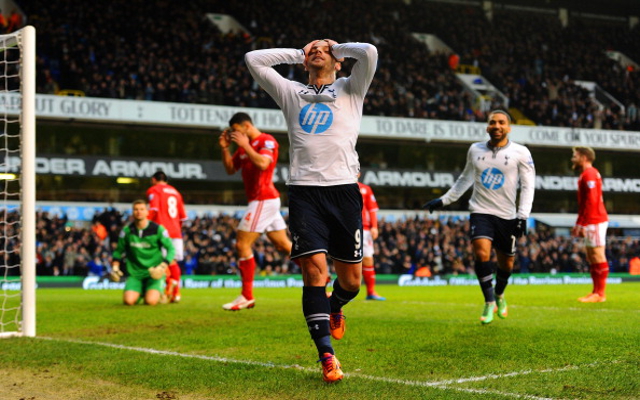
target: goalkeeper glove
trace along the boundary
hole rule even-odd
[[[110,281],[115,282],[119,282],[122,276],[123,276],[123,272],[120,270],[119,265],[112,265],[111,270],[109,273],[108,277]]]
[[[431,214],[434,210],[439,209],[443,207],[443,201],[439,198],[429,201],[423,205],[423,208],[428,209]]]
[[[166,262],[162,262],[162,263],[155,267],[150,267],[148,270],[150,275],[152,279],[162,279],[165,274],[166,268],[167,270],[168,265]]]
[[[527,234],[527,220],[518,218],[517,220],[516,218],[516,224],[514,230],[513,236],[517,239]]]

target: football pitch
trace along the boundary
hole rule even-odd
[[[345,308],[347,327],[344,339],[333,343],[346,376],[342,382],[330,385],[323,382],[317,356],[301,311],[301,288],[256,289],[256,308],[237,312],[222,311],[221,305],[237,297],[238,289],[183,289],[183,302],[155,307],[121,305],[121,291],[86,291],[78,289],[42,289],[37,291],[37,338],[0,339],[0,400],[96,399],[518,399],[640,399],[640,282],[609,285],[607,303],[583,304],[575,301],[591,289],[586,285],[509,286],[506,292],[510,307],[509,318],[483,326],[478,322],[483,305],[478,286],[410,287],[378,285],[387,302],[364,301],[364,293]]]

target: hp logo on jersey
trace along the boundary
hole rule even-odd
[[[301,110],[299,117],[299,121],[300,125],[305,132],[311,134],[319,134],[324,132],[332,125],[333,119],[333,113],[329,107],[321,103],[310,103]]]
[[[499,169],[495,168],[486,168],[482,173],[481,177],[481,181],[484,187],[488,189],[495,190],[500,189],[503,185],[505,181],[504,175]]]

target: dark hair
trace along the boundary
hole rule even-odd
[[[512,121],[512,118],[510,114],[506,111],[501,109],[497,109],[490,111],[488,116],[489,118],[494,114],[502,114],[506,116],[509,123],[513,122]]]
[[[239,113],[234,114],[230,120],[229,121],[229,126],[231,126],[235,124],[240,124],[244,122],[248,122],[252,124],[252,120],[250,116],[246,113],[242,112],[237,112]]]
[[[152,177],[157,181],[167,182],[168,180],[167,175],[161,170],[159,170],[153,174]]]

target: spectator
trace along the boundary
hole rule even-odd
[[[407,255],[410,260],[425,260],[419,265],[431,265],[438,256],[442,257],[442,270],[433,269],[434,275],[467,274],[473,273],[473,253],[468,235],[469,227],[468,219],[444,218],[440,219],[400,218],[392,222],[381,216],[379,223],[380,234],[374,245],[379,255],[375,260],[377,269],[382,274],[400,274],[406,272],[403,263]],[[240,219],[233,216],[222,214],[196,217],[183,225],[186,258],[191,258],[191,272],[198,274],[234,274],[237,263],[233,250],[235,229]],[[105,253],[110,251],[106,245],[97,245],[98,241],[90,229],[72,227],[68,232],[65,228],[66,217],[52,216],[45,212],[37,212],[37,247],[38,275],[61,275],[64,252],[63,238],[85,238],[85,242],[78,242],[85,247],[93,260],[99,254],[103,261],[109,260]],[[518,243],[519,249],[527,251],[531,260],[529,267],[530,272],[545,273],[552,272],[544,261],[549,254],[557,271],[563,273],[584,272],[584,248],[582,243],[574,243],[569,237],[557,236],[547,229],[538,229],[521,238]],[[629,261],[640,254],[640,238],[621,238],[609,236],[608,241],[608,257],[617,272],[628,272]],[[274,246],[269,246],[265,238],[259,238],[255,244],[276,260],[278,256]],[[285,256],[277,262],[284,264],[288,273],[299,273],[299,269]],[[118,233],[129,218],[120,216],[114,229]],[[15,220],[18,214],[14,212],[8,215],[7,221]],[[518,258],[514,267],[523,272]],[[402,244],[414,241],[411,246]]]
[[[628,109],[634,109],[639,100],[640,79],[637,72],[623,67],[603,54],[612,48],[640,60],[639,28],[629,29],[625,24],[601,26],[572,15],[567,27],[562,26],[557,17],[529,12],[495,10],[493,21],[488,20],[480,7],[432,2],[389,3],[381,0],[366,2],[346,2],[341,5],[343,12],[326,14],[323,18],[337,29],[336,36],[374,44],[380,49],[377,77],[369,89],[364,106],[364,115],[470,121],[485,120],[484,109],[473,102],[456,77],[449,54],[432,52],[410,35],[427,27],[455,51],[461,65],[477,66],[483,75],[508,97],[510,107],[516,107],[537,124],[586,128],[619,129],[639,129],[638,120],[623,114],[620,107],[607,104],[598,109],[584,89],[574,83],[578,80],[593,81],[611,94]],[[37,0],[23,5],[39,35],[39,71],[50,70],[51,83],[42,74],[38,81],[38,93],[54,93],[56,84],[62,88],[84,90],[87,96],[163,101],[193,102],[244,107],[276,108],[275,102],[253,84],[241,60],[244,53],[255,48],[292,46],[308,35],[322,37],[322,32],[297,22],[296,16],[310,8],[307,3],[283,1],[277,3],[251,2],[254,13],[246,14],[246,4],[214,1],[219,12],[231,14],[251,30],[251,35],[232,31],[224,34],[202,16],[210,5],[201,1],[191,2],[188,7],[169,9],[169,3],[159,5],[137,0],[110,3],[106,8],[93,3],[74,0],[56,3]],[[300,81],[302,69],[283,66],[278,69],[290,79]],[[351,66],[346,63],[340,76],[348,76]],[[518,46],[503,42],[505,37],[512,37]],[[499,98],[494,97],[490,108],[498,108]],[[349,15],[363,15],[362,20],[354,21]],[[288,25],[277,24],[281,20],[294,21]]]
[[[8,21],[7,20],[2,12],[1,8],[0,11],[0,33],[3,34],[7,32],[8,25]]]

